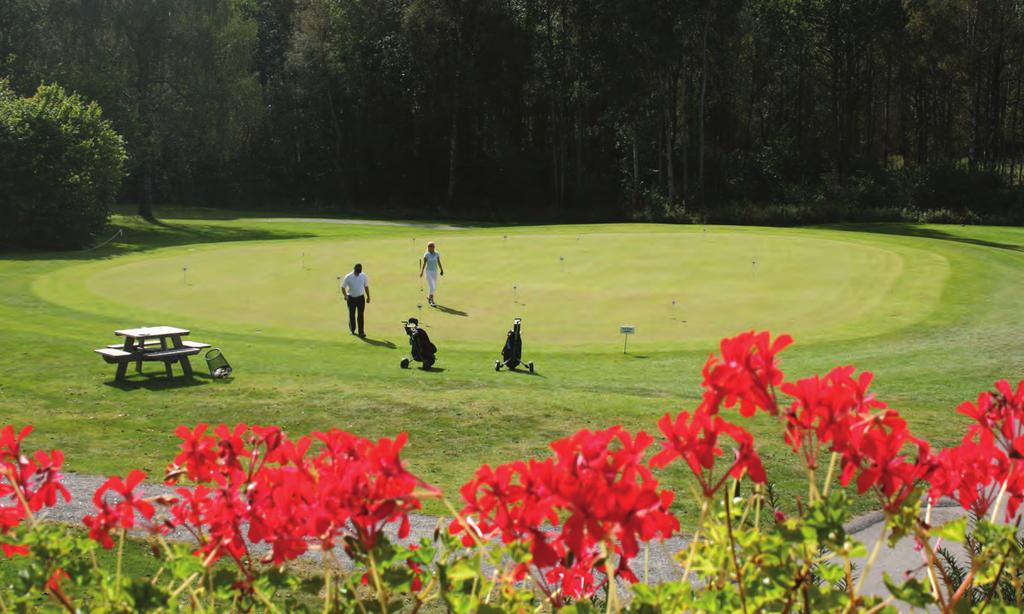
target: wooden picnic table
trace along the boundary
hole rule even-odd
[[[193,375],[189,357],[210,346],[204,343],[184,340],[181,338],[190,334],[190,330],[169,326],[155,326],[116,330],[115,335],[125,338],[122,344],[113,344],[95,351],[103,356],[105,361],[117,365],[116,380],[123,380],[130,362],[136,362],[136,371],[141,373],[142,361],[159,361],[164,363],[168,378],[173,376],[172,364],[176,362],[180,364],[184,375],[189,378]]]

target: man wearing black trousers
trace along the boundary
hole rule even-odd
[[[341,289],[348,307],[350,334],[355,335],[358,323],[358,336],[362,338],[366,336],[364,330],[364,315],[365,305],[370,303],[370,294],[367,276],[362,271],[362,265],[358,263],[354,265],[353,271],[346,275],[341,284]]]

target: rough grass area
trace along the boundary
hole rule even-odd
[[[1015,228],[884,225],[795,229],[645,225],[479,228],[458,230],[298,221],[276,222],[184,210],[179,217],[156,227],[125,216],[114,218],[123,235],[102,249],[72,254],[5,254],[0,257],[0,409],[4,423],[35,424],[34,444],[64,448],[69,469],[93,473],[124,472],[136,466],[159,475],[175,451],[174,426],[199,422],[277,423],[294,433],[337,427],[373,437],[409,432],[408,460],[411,468],[452,495],[478,465],[545,453],[547,442],[583,427],[623,426],[655,432],[658,416],[696,405],[701,365],[721,336],[752,328],[793,333],[798,343],[783,355],[783,369],[798,378],[845,363],[876,372],[876,393],[904,412],[915,431],[941,445],[959,439],[963,427],[954,407],[1001,377],[1022,378],[1020,305],[1024,304],[1024,230]],[[155,323],[191,328],[193,338],[219,346],[236,369],[233,381],[166,379],[157,365],[119,385],[93,349],[115,341],[114,329]],[[414,267],[428,237],[437,241],[446,268],[437,301],[448,310],[423,308],[422,317],[441,353],[434,373],[397,368],[408,347],[398,323],[425,302]],[[335,280],[357,260],[366,266],[373,294],[366,341],[349,336]],[[758,436],[771,475],[792,502],[802,481],[773,423],[759,417],[748,425]],[[527,355],[537,364],[538,375],[494,372],[493,366],[511,318],[523,316]],[[619,324],[637,325],[629,355],[623,355]],[[682,488],[684,477],[677,467],[663,477]]]

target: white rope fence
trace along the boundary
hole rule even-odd
[[[92,247],[81,250],[84,251],[92,251],[100,248],[108,244],[120,236],[124,236],[124,228],[119,228],[114,234],[113,236],[101,243]]]

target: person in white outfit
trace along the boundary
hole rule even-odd
[[[434,295],[436,291],[438,274],[444,275],[443,267],[441,263],[440,255],[436,248],[435,243],[431,241],[427,245],[427,249],[421,261],[420,273],[420,277],[426,276],[428,284],[428,303],[432,306],[436,306],[434,299]]]

